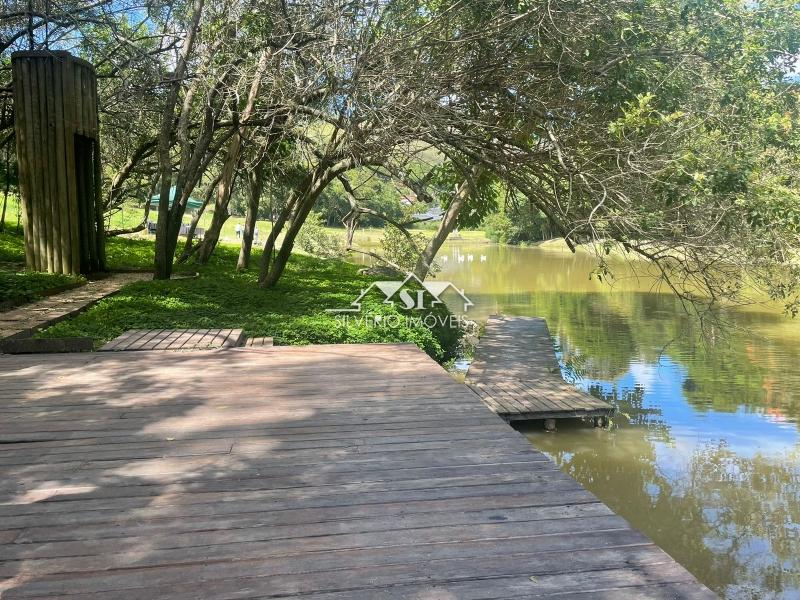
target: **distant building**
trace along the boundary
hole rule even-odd
[[[413,214],[412,217],[415,220],[419,220],[438,221],[442,219],[444,214],[444,210],[438,205],[435,205],[427,209],[427,211]]]

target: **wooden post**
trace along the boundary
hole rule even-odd
[[[87,62],[62,51],[32,51],[12,53],[12,64],[17,150],[27,266],[32,269],[60,273],[86,273],[105,270],[105,256],[101,178],[97,86],[94,68]]]

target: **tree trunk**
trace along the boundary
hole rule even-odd
[[[276,256],[264,278],[259,282],[262,287],[269,288],[274,287],[277,282],[281,277],[293,249],[294,241],[300,229],[305,222],[315,202],[317,195],[307,194],[298,205],[298,208],[285,235],[280,248]]]
[[[346,248],[348,249],[352,248],[355,233],[360,216],[358,210],[354,208],[343,218],[342,222],[346,227]]]
[[[193,216],[187,234],[187,239],[178,262],[184,264],[198,248],[193,242],[195,233],[200,220],[205,210],[210,202],[217,184],[221,176],[221,173],[210,183],[205,195],[202,205]]]
[[[247,212],[244,227],[239,257],[237,263],[237,270],[243,270],[249,267],[254,231],[258,216],[260,200],[263,191],[264,171],[264,162],[262,161],[255,165],[251,172],[248,174],[249,184],[249,195]]]
[[[240,161],[243,143],[243,133],[240,127],[230,140],[228,151],[220,180],[217,187],[217,194],[213,219],[211,225],[207,231],[202,244],[198,251],[197,260],[198,264],[206,264],[217,245],[223,225],[230,216],[228,210],[232,193],[237,167]],[[242,111],[241,120],[245,123],[252,115],[264,75],[268,66],[271,52],[267,50],[263,50],[260,56],[256,71],[253,78],[244,110]]]
[[[211,224],[205,233],[203,242],[198,246],[196,260],[199,265],[207,264],[218,243],[223,226],[230,216],[228,209],[235,179],[235,170],[236,163],[232,162],[229,156],[223,169],[223,174],[217,185],[217,192],[215,206]],[[238,160],[239,145],[235,149],[231,148],[235,152]],[[238,137],[237,133],[234,138]]]
[[[5,179],[3,199],[2,213],[0,216],[0,232],[5,232],[5,221],[7,206],[7,202],[10,190],[10,142],[6,143],[5,164]],[[4,106],[4,112],[3,117],[6,118],[6,106]]]
[[[296,205],[290,226],[285,235],[280,249],[273,262],[270,257],[277,234],[273,228],[262,258],[262,267],[259,280],[260,287],[273,288],[281,277],[293,249],[294,241],[300,229],[305,222],[318,197],[331,182],[341,174],[353,167],[355,160],[351,158],[342,161],[333,166],[319,165],[315,170],[305,181],[294,201]],[[281,229],[285,222],[281,222]]]
[[[2,214],[0,214],[0,232],[5,232],[5,221],[7,205],[8,193],[7,188],[9,183],[6,183],[6,190],[4,190],[3,204],[2,209]]]
[[[471,178],[479,175],[478,169],[474,168],[471,176],[463,181],[457,189],[449,206],[443,217],[435,234],[420,255],[414,270],[414,275],[423,281],[428,275],[434,260],[441,247],[455,227],[460,211],[466,203],[471,193]]]
[[[273,224],[264,246],[260,263],[259,284],[263,286],[272,267],[273,254],[277,240],[294,208],[298,201],[299,196],[298,192],[293,191]]]
[[[175,136],[175,110],[183,79],[186,73],[188,56],[190,55],[198,29],[205,0],[194,0],[192,20],[178,58],[169,91],[166,98],[161,120],[161,127],[158,140],[158,152],[161,183],[155,249],[155,279],[169,279],[172,271],[174,254],[182,215],[176,210],[170,212],[170,195],[173,179],[171,151]],[[174,202],[176,209],[182,191],[180,181],[176,181]],[[174,225],[176,213],[177,215],[177,230]]]

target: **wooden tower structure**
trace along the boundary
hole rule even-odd
[[[94,67],[89,63],[62,51],[30,51],[13,53],[12,60],[16,139],[27,267],[31,269],[56,273],[84,274],[105,269],[104,233],[101,194],[101,174],[97,85]]]

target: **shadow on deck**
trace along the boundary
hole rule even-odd
[[[37,356],[0,356],[0,595],[5,599],[55,597],[70,599],[225,599],[303,597],[310,600],[540,598],[714,598],[687,571],[568,476],[413,345],[356,345],[291,348],[240,348],[191,352],[115,352]]]

